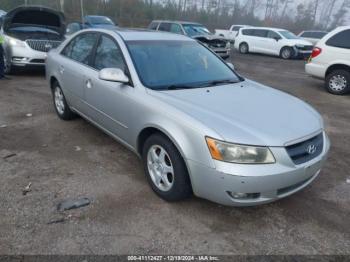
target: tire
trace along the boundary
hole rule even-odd
[[[343,95],[349,93],[350,93],[350,72],[345,70],[335,70],[331,72],[326,76],[326,83],[325,85],[327,90],[332,94],[339,95]]]
[[[242,54],[248,54],[249,52],[249,47],[247,43],[241,43],[239,46],[239,52]]]
[[[192,189],[186,165],[180,153],[171,141],[166,137],[159,133],[157,133],[150,136],[146,141],[143,147],[142,156],[145,175],[152,189],[158,196],[166,201],[171,202],[180,201],[189,198],[192,194]]]
[[[72,111],[67,103],[64,95],[62,90],[60,86],[57,82],[55,82],[52,87],[52,91],[54,107],[56,112],[60,119],[67,121],[76,118],[76,114]]]
[[[294,55],[294,52],[292,48],[288,47],[284,47],[281,49],[280,56],[281,58],[287,60],[291,59]]]
[[[4,54],[4,71],[5,75],[10,75],[14,73],[14,68],[11,63],[12,62],[8,62],[7,59],[6,54]]]

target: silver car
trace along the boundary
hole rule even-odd
[[[330,145],[321,116],[310,106],[302,101],[285,93],[243,78],[211,51],[196,41],[185,36],[167,33],[140,31],[115,31],[91,29],[79,32],[66,41],[57,49],[50,51],[47,60],[47,78],[52,91],[55,110],[61,119],[70,120],[79,115],[86,119],[117,140],[142,158],[146,176],[153,190],[162,198],[168,201],[178,201],[194,195],[225,205],[244,206],[268,203],[290,195],[304,188],[317,178],[325,161]]]

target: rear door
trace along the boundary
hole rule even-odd
[[[98,42],[89,73],[86,77],[85,96],[89,114],[92,120],[109,132],[115,135],[125,142],[129,142],[129,136],[130,132],[128,132],[129,122],[131,121],[129,112],[132,101],[131,97],[135,94],[135,88],[128,84],[106,81],[99,79],[99,71],[105,68],[118,68],[125,72],[127,76],[129,73],[123,54],[116,40],[112,37],[106,34],[102,34]]]
[[[254,29],[253,32],[253,39],[252,41],[254,45],[254,48],[255,52],[264,53],[266,53],[266,45],[265,45],[267,38],[267,34],[268,30],[260,29]]]
[[[84,111],[84,105],[83,101],[84,97],[84,79],[86,72],[89,68],[89,66],[92,56],[92,52],[97,42],[98,34],[94,33],[82,33],[74,38],[63,50],[61,54],[62,58],[60,61],[59,69],[60,77],[60,83],[62,87],[66,97],[69,101],[70,105],[82,112]]]

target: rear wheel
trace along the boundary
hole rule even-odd
[[[72,112],[67,103],[64,95],[62,90],[60,86],[56,81],[53,85],[52,89],[53,99],[55,110],[58,116],[63,120],[70,120],[75,118],[76,116],[77,115],[73,112]]]
[[[343,95],[350,92],[350,72],[349,72],[345,70],[335,70],[328,74],[326,78],[326,89],[331,93],[337,95]]]
[[[282,48],[280,56],[284,59],[286,60],[290,59],[294,56],[294,52],[292,48],[288,47],[283,47],[285,48]]]
[[[9,62],[5,53],[4,56],[4,72],[7,76],[8,75],[12,74],[14,70],[13,69],[12,65],[10,61]]]
[[[239,50],[241,54],[245,54],[249,53],[249,47],[247,43],[242,43],[241,45],[240,43]]]
[[[184,160],[172,142],[162,134],[154,134],[145,141],[142,154],[144,169],[147,179],[152,189],[158,196],[167,201],[178,201],[186,199],[192,195],[192,189],[187,169]]]

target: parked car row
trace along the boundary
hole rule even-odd
[[[188,36],[199,41],[211,49],[217,54],[224,59],[230,58],[231,46],[230,41],[225,40],[221,37],[218,37],[214,35],[204,26],[198,23],[179,21],[173,21],[155,20],[157,21],[152,21],[148,28],[149,29],[157,31],[161,31],[174,33]]]

